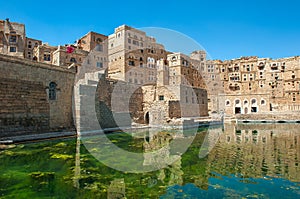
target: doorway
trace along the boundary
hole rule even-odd
[[[241,112],[241,108],[239,107],[235,107],[235,114],[240,114]]]
[[[149,124],[149,113],[148,111],[145,115],[145,124]]]

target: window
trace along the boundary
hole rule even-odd
[[[261,105],[265,105],[265,100],[262,99],[261,101]]]
[[[235,104],[239,104],[240,102],[240,100],[238,98],[236,101],[235,99]]]
[[[163,101],[164,100],[164,96],[162,95],[160,95],[159,98],[160,101]]]
[[[129,61],[128,65],[129,63],[129,66],[135,66],[135,65],[134,61]]]
[[[133,44],[138,46],[139,44],[139,42],[134,40],[133,40],[132,44],[133,42]]]
[[[12,47],[11,45],[10,50],[10,52],[16,52],[16,47]]]
[[[131,39],[128,39],[128,43],[131,43]]]
[[[95,48],[96,51],[98,51],[102,52],[103,50],[103,45],[99,44],[97,44]]]
[[[9,38],[9,42],[13,42],[13,43],[17,42],[17,36],[15,35],[11,35]]]
[[[51,59],[50,54],[44,54],[44,61],[50,61]]]
[[[76,59],[73,57],[71,57],[70,62],[75,63],[76,63]]]
[[[49,85],[49,97],[48,95],[49,99],[50,100],[56,100],[56,90],[57,84],[55,82],[51,82]]]
[[[256,99],[252,99],[251,102],[251,104],[255,104],[256,103]]]
[[[97,62],[96,65],[98,68],[103,68],[103,63],[101,62]]]
[[[96,41],[98,43],[99,43],[103,42],[101,38],[97,38]]]
[[[228,99],[226,102],[226,106],[229,106],[230,105],[230,101]]]

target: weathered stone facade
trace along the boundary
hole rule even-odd
[[[25,25],[23,24],[16,23],[8,21],[10,20],[8,19],[4,20],[0,20],[0,53],[3,54],[15,56],[19,57],[24,58],[25,43],[26,39],[25,32]]]
[[[48,61],[48,59],[49,55],[48,55],[50,52],[45,53],[46,55],[42,57],[41,55],[40,59],[37,59],[34,49],[42,45],[42,41],[40,40],[35,39],[26,37],[25,48],[24,54],[24,58],[31,60],[34,60],[43,62],[42,60]],[[40,53],[38,54],[43,54],[41,53]],[[50,62],[46,62],[48,63]]]
[[[223,111],[228,115],[253,113],[280,112],[299,110],[299,85],[300,57],[295,55],[295,57],[276,59],[252,57],[243,57],[239,59],[221,61],[217,60],[213,61],[207,61],[207,67],[206,69],[211,71],[212,67],[218,72],[214,76],[216,85],[218,88],[212,86],[208,87],[208,93],[211,93],[211,97],[215,96],[218,102],[211,103],[211,111]],[[252,99],[256,104],[254,109],[249,108],[247,104],[252,103]],[[213,93],[212,90],[219,90],[219,93]],[[234,107],[241,107],[240,111]],[[205,79],[211,79],[208,75]]]
[[[34,61],[50,64],[54,63],[53,62],[53,52],[57,50],[57,47],[46,45],[48,44],[40,44],[36,46],[35,46],[32,51],[33,56],[32,60]],[[26,53],[25,54],[26,56]]]
[[[145,32],[141,31],[125,25],[123,25],[116,28],[114,33],[108,37],[108,49],[109,67],[108,74],[109,78],[111,78],[133,83],[138,84],[156,83],[156,61],[162,59],[166,59],[166,55],[168,54],[165,50],[163,45],[156,43],[155,38],[147,36]]]
[[[67,129],[70,129],[74,127],[72,116],[72,90],[74,81],[75,73],[55,66],[4,55],[0,55],[0,72],[1,86],[1,111],[0,117],[1,123],[1,136],[9,136],[9,132],[20,131],[26,131],[27,133],[36,132]]]

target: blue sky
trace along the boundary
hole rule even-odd
[[[200,44],[206,49],[213,59],[230,59],[239,57],[256,55],[260,57],[267,57],[276,58],[300,55],[300,0],[273,1],[257,0],[246,1],[238,0],[217,1],[215,0],[203,1],[199,0],[181,1],[156,0],[146,1],[58,1],[23,1],[11,0],[0,3],[0,19],[10,18],[11,21],[23,23],[26,25],[27,36],[43,40],[51,45],[55,45],[68,43],[72,43],[83,35],[92,30],[107,35],[113,33],[115,27],[125,24],[138,28],[143,27],[158,27],[172,29],[187,35],[192,38]]]

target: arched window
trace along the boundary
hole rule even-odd
[[[228,100],[226,100],[226,106],[229,106],[230,105],[230,101]]]
[[[49,87],[49,94],[48,98],[49,96],[49,100],[56,100],[56,90],[57,84],[54,82],[50,82]]]

